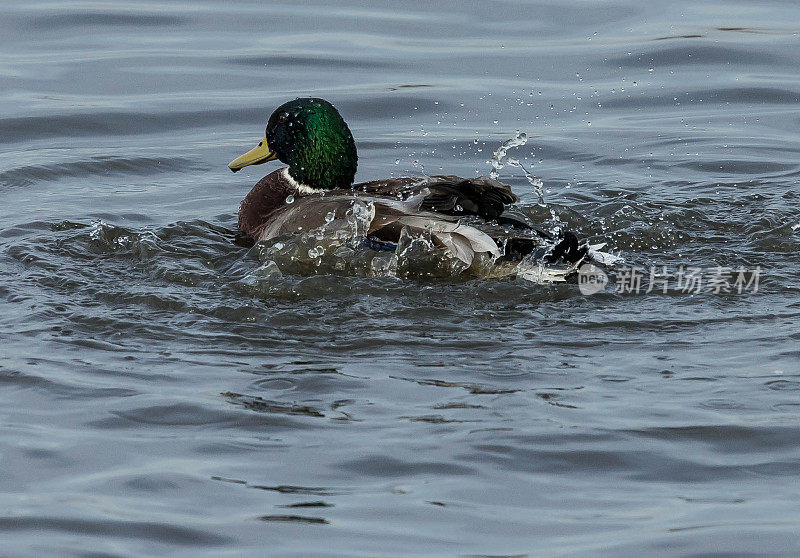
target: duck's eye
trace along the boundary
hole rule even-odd
[[[260,141],[258,145],[258,147],[262,147],[263,143],[263,141]]]

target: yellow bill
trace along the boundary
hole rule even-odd
[[[257,146],[246,153],[238,157],[229,163],[228,166],[234,173],[247,166],[260,164],[277,159],[276,153],[270,149],[265,136],[258,144]]]

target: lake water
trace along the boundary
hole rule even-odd
[[[273,556],[796,556],[800,543],[800,307],[797,264],[800,245],[800,5],[793,1],[423,2],[154,2],[3,2],[0,13],[0,554],[6,556],[268,555]],[[358,181],[411,174],[488,174],[492,151],[521,130],[529,142],[508,152],[544,183],[546,208],[518,166],[499,169],[530,216],[567,226],[644,271],[638,294],[619,263],[603,293],[584,296],[576,283],[543,285],[522,279],[428,278],[268,270],[258,252],[233,244],[239,200],[275,163],[231,174],[225,165],[259,139],[271,110],[288,99],[310,95],[332,100],[350,124],[360,150]],[[683,266],[701,268],[706,282],[700,292],[647,287],[650,270],[674,272]],[[707,290],[716,269],[760,269],[758,288]]]

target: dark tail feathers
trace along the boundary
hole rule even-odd
[[[513,237],[507,239],[504,244],[505,250],[502,260],[507,261],[518,261],[533,253],[535,258],[541,257],[546,264],[554,264],[561,260],[567,263],[577,263],[586,255],[588,249],[587,245],[581,246],[576,235],[570,231],[563,233],[562,239],[553,247],[545,252],[546,248],[541,243],[540,239],[523,238]],[[554,240],[552,236],[540,233],[543,238]],[[502,241],[497,243],[502,244]]]
[[[588,248],[586,245],[580,246],[577,236],[571,230],[564,233],[563,238],[552,250],[545,258],[545,263],[554,263],[561,259],[570,263],[575,263],[579,261],[586,255]]]

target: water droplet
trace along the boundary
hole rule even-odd
[[[325,219],[326,224],[328,224],[332,222],[335,218],[335,211],[331,211],[326,214]]]
[[[503,161],[509,149],[518,147],[524,145],[527,141],[527,135],[524,133],[518,130],[516,136],[506,141],[494,152],[490,161],[492,168],[490,172],[490,178],[495,179],[499,176],[499,171],[503,166]]]

